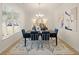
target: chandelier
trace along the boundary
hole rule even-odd
[[[40,12],[40,3],[38,3],[38,8],[39,6],[38,11],[38,13],[36,13],[33,19],[33,24],[38,25],[42,23],[43,23],[43,24],[47,22],[47,18],[46,20],[44,16],[45,16],[45,15],[41,13]]]

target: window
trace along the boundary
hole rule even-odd
[[[2,34],[3,39],[5,39],[12,35],[16,33],[20,30],[20,25],[19,27],[18,20],[19,14],[15,11],[10,8],[7,7],[9,6],[3,6],[2,15],[2,32],[3,36]]]

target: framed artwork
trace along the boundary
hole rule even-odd
[[[66,10],[64,13],[64,27],[66,30],[73,31],[77,31],[77,7],[74,7],[74,8]]]

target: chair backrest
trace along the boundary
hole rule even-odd
[[[32,31],[31,34],[31,40],[38,40],[39,35],[38,32],[39,31]]]
[[[42,40],[49,40],[50,34],[48,31],[44,31],[43,33],[42,31]]]
[[[58,29],[55,28],[55,32],[58,33]]]
[[[25,29],[22,29],[22,34],[25,39]]]

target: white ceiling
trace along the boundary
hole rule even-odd
[[[56,3],[50,4],[40,4],[40,7],[38,2],[37,4],[35,3],[36,4],[32,3],[28,3],[30,4],[19,4],[19,6],[23,8],[26,12],[30,12],[28,11],[33,12],[38,12],[40,9],[40,12],[44,12],[47,11],[45,12],[49,11],[48,12],[52,10],[50,9],[54,10],[60,6],[58,5],[62,5],[60,4],[54,4]]]
[[[16,4],[18,5],[27,11],[35,11],[39,10],[39,9],[40,8],[41,11],[42,10],[43,11],[52,9],[53,10],[57,10],[59,7],[59,9],[68,7],[72,6],[79,5],[79,4],[75,3],[76,4],[71,3],[67,4],[69,3],[40,3],[40,5],[41,6],[39,7],[39,3],[25,3],[27,4],[24,3],[20,4]]]
[[[67,8],[71,8],[72,6],[75,7],[73,6],[78,5],[79,7],[79,4],[75,3],[77,4],[69,3],[71,4],[65,3],[40,3],[40,5],[39,7],[39,3],[18,3],[14,4],[9,4],[12,5],[19,6],[20,8],[24,10],[25,13],[29,14],[30,13],[34,13],[32,14],[40,12],[39,11],[39,9],[41,13],[47,14],[51,13],[49,14],[53,13],[52,14],[57,11],[57,12],[61,10],[62,11],[66,9]]]
[[[40,9],[40,13],[45,14],[45,15],[48,14],[48,15],[51,14],[55,14],[53,13],[60,11],[58,12],[62,11],[62,12],[66,9],[71,8],[76,6],[74,5],[78,5],[79,7],[79,4],[75,3],[74,4],[72,3],[67,4],[69,3],[40,3],[40,5],[39,7],[39,3],[23,3],[19,4],[15,4],[17,5],[23,9],[26,14],[35,14],[39,12]]]

